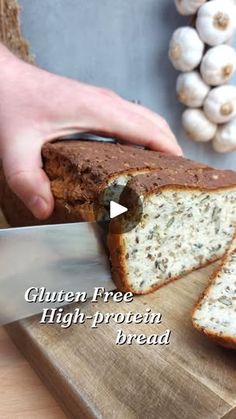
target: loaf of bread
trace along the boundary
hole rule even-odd
[[[236,242],[224,259],[219,269],[213,275],[207,288],[204,292],[194,309],[192,317],[193,324],[195,328],[207,336],[221,344],[230,348],[236,349]]]
[[[148,293],[168,282],[222,257],[229,246],[235,231],[236,197],[236,173],[231,171],[218,171],[201,164],[179,157],[170,156],[134,147],[107,143],[76,141],[67,141],[45,145],[42,152],[45,170],[51,182],[51,186],[55,199],[55,211],[45,223],[58,223],[80,221],[90,221],[95,220],[94,205],[99,199],[101,192],[109,186],[115,193],[117,185],[122,185],[121,203],[128,205],[130,198],[130,190],[135,191],[142,201],[143,211],[140,222],[133,230],[125,229],[123,234],[114,234],[112,227],[108,236],[108,244],[114,281],[121,290],[137,293]],[[2,173],[0,179],[0,203],[8,223],[13,226],[40,224],[9,189]],[[111,224],[116,223],[115,218]]]
[[[119,289],[126,291],[131,291],[137,294],[144,294],[152,291],[169,282],[222,257],[229,247],[235,233],[236,219],[236,173],[231,171],[219,171],[209,168],[196,168],[185,171],[178,169],[169,169],[136,176],[128,182],[127,186],[139,195],[143,205],[143,213],[140,223],[130,231],[124,226],[124,234],[110,234],[108,239],[113,277]],[[122,204],[126,205],[130,196],[124,190],[122,197]],[[116,218],[110,224],[116,224]]]
[[[44,224],[95,220],[94,205],[98,199],[101,192],[109,185],[113,185],[115,190],[116,184],[123,186],[135,175],[156,170],[165,170],[169,168],[186,170],[204,168],[204,165],[185,159],[154,152],[135,147],[104,142],[84,141],[63,141],[46,144],[43,148],[42,153],[44,164],[44,168],[51,182],[51,186],[55,200],[55,209],[52,215]],[[0,205],[8,222],[12,226],[23,226],[40,224],[39,220],[35,219],[32,215],[16,196],[11,192],[6,183],[2,172],[0,170]]]

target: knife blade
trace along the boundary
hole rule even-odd
[[[44,289],[52,293],[61,291],[70,292],[86,292],[88,297],[92,296],[95,287],[104,287],[107,291],[115,288],[114,284],[111,279],[110,269],[102,238],[102,230],[97,223],[80,222],[82,223],[29,227],[0,229],[0,326],[42,312],[44,308],[50,308],[68,304],[68,302],[26,302],[26,291],[33,287],[34,291]]]

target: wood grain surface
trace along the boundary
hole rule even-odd
[[[33,370],[26,359],[21,354],[2,327],[0,329],[0,419],[7,419],[63,419],[65,416],[54,399],[49,393],[45,386]]]
[[[40,325],[38,316],[15,323],[7,327],[7,331],[35,369],[57,398],[70,418],[109,418],[121,419],[125,418],[164,419],[234,419],[236,410],[236,357],[234,352],[222,348],[209,341],[191,327],[191,310],[199,294],[203,290],[214,267],[212,266],[194,273],[161,289],[156,293],[146,296],[137,297],[130,304],[107,302],[77,304],[86,315],[93,315],[97,310],[103,313],[120,312],[139,312],[144,313],[147,308],[151,308],[153,312],[162,312],[163,320],[162,325],[128,324],[130,325],[102,324],[96,329],[91,329],[89,321],[79,325],[74,325],[67,329],[63,329],[58,325]],[[122,329],[126,333],[132,333],[149,335],[171,329],[170,345],[166,346],[115,345],[115,340],[118,329]],[[72,312],[75,306],[69,306],[68,311]]]

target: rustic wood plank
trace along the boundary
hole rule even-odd
[[[152,295],[136,297],[130,304],[98,301],[95,305],[89,302],[68,307],[67,311],[73,311],[73,307],[79,307],[88,315],[93,315],[96,311],[107,312],[145,312],[146,307],[163,314],[162,325],[129,324],[120,326],[113,323],[106,325],[102,324],[96,329],[90,329],[90,322],[80,325],[74,325],[67,329],[63,329],[58,325],[40,325],[38,316],[15,323],[7,327],[8,332],[43,380],[58,399],[70,418],[89,418],[96,417],[121,419],[138,417],[167,419],[172,418],[210,419],[231,418],[236,406],[236,359],[234,353],[216,345],[202,336],[192,328],[190,314],[195,301],[207,283],[209,275],[216,268],[212,266],[192,274],[163,288]],[[168,328],[172,330],[170,346],[140,346],[136,344],[120,346],[114,344],[117,331],[121,329],[126,333],[146,334],[159,333]]]
[[[87,303],[80,306],[87,315],[93,315],[95,311],[108,312],[122,312],[135,311],[144,312],[147,307],[162,313],[164,320],[162,326],[150,325],[122,325],[123,332],[149,334],[156,333],[159,327],[163,330],[168,327],[172,330],[171,344],[167,347],[153,346],[114,346],[116,333],[120,326],[114,325],[102,325],[97,329],[90,330],[89,324],[77,325],[63,330],[57,325],[39,325],[38,316],[15,324],[8,328],[9,332],[45,381],[54,392],[72,417],[99,417],[133,418],[139,416],[151,418],[180,418],[184,417],[213,419],[222,417],[236,405],[236,383],[235,379],[236,365],[235,355],[209,341],[193,330],[190,320],[190,312],[195,299],[206,282],[212,267],[206,270],[197,272],[162,289],[156,294],[136,298],[133,303],[121,304],[99,302],[95,304]]]
[[[19,418],[30,419],[41,419],[45,418],[52,419],[65,419],[65,416],[52,396],[48,392],[44,385],[32,369],[29,364],[16,348],[3,328],[0,328],[0,417],[3,419]]]

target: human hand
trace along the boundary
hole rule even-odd
[[[54,206],[54,202],[50,187],[50,182],[42,168],[41,149],[46,142],[71,134],[85,132],[104,134],[130,143],[141,144],[151,149],[181,155],[182,153],[172,132],[164,119],[153,112],[141,106],[128,102],[109,90],[84,84],[73,80],[55,75],[23,62],[10,53],[6,48],[0,45],[0,63],[1,67],[0,78],[0,156],[2,160],[4,172],[10,188],[14,191],[38,219],[45,219],[50,215]]]

